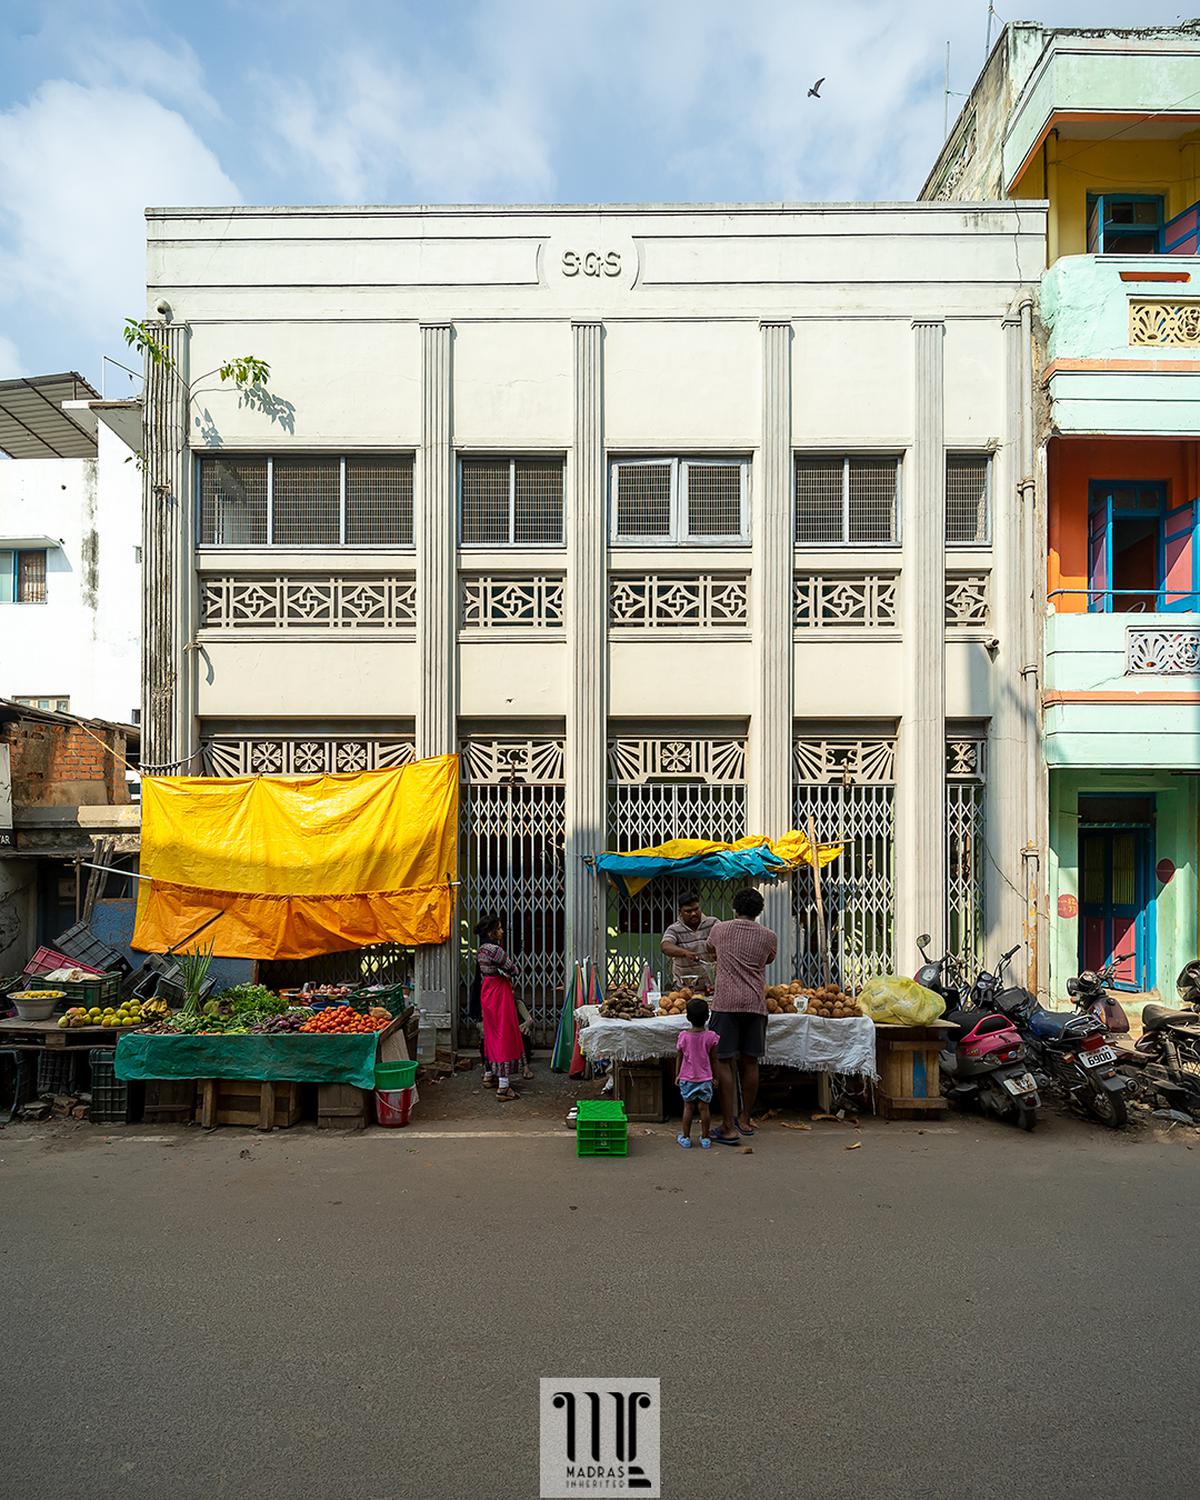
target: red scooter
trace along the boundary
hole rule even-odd
[[[940,961],[930,960],[925,950],[929,937],[924,934],[917,939],[923,962],[916,976],[918,982],[942,996],[947,1008],[943,1019],[960,1027],[939,1055],[941,1092],[953,1106],[964,1109],[974,1107],[1031,1131],[1038,1122],[1041,1104],[1037,1081],[1027,1065],[1024,1042],[1010,1020],[992,1007],[992,999],[999,989],[1003,972],[1017,948],[1002,956],[996,974],[982,969],[973,984],[967,989],[960,960],[947,953]]]

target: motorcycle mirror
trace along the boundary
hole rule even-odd
[[[931,942],[931,935],[927,933],[917,936],[917,944],[919,948],[924,948]]]

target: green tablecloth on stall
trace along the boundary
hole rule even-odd
[[[230,1079],[342,1083],[373,1090],[377,1034],[302,1034],[182,1035],[133,1033],[119,1037],[115,1061],[116,1077],[126,1080],[161,1079]]]

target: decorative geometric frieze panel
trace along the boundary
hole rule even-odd
[[[984,780],[984,756],[985,742],[979,738],[948,739],[946,747],[946,777],[951,780],[980,781]]]
[[[797,784],[893,785],[895,781],[896,741],[890,738],[845,739],[833,738],[803,738],[794,741],[794,779]]]
[[[259,775],[296,775],[349,773],[393,768],[408,764],[415,759],[414,743],[411,738],[390,737],[277,736],[251,735],[247,736],[215,736],[203,739],[201,746],[204,775],[218,777],[237,777]]]
[[[746,742],[743,738],[630,738],[610,739],[608,747],[609,780],[616,785],[632,785],[656,781],[693,781],[714,784],[745,784]]]
[[[1130,345],[1135,346],[1171,346],[1200,347],[1200,300],[1174,301],[1152,301],[1130,300]]]
[[[981,628],[987,626],[989,613],[989,573],[964,573],[950,572],[946,578],[945,611],[945,623],[948,628]]]
[[[712,573],[685,575],[616,573],[610,579],[610,625],[615,629],[654,630],[684,627],[706,629],[747,628],[749,612],[749,575],[745,573]]]
[[[201,579],[201,628],[220,630],[401,630],[416,629],[416,581],[413,575],[389,576],[296,574],[291,576],[209,575]]]
[[[1194,675],[1200,672],[1200,629],[1192,628],[1167,629],[1129,628],[1127,632],[1127,674]]]
[[[562,628],[564,621],[564,579],[562,574],[538,575],[503,574],[464,574],[460,581],[460,625],[465,628],[505,627],[510,628]]]
[[[565,782],[564,741],[560,738],[538,738],[475,736],[462,740],[460,765],[462,781],[477,784],[518,784],[559,785]]]
[[[844,628],[857,629],[892,628],[898,624],[898,575],[894,573],[809,573],[796,575],[793,585],[794,626],[798,629]]]

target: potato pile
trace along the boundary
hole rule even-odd
[[[838,986],[830,984],[816,989],[810,992],[807,1010],[810,1015],[818,1015],[827,1018],[845,1018],[859,1016],[863,1013],[856,1000]]]
[[[655,1014],[654,1010],[640,1001],[638,997],[637,989],[634,985],[626,983],[612,986],[600,1008],[600,1017],[614,1019],[635,1020],[652,1018]]]
[[[691,989],[683,988],[662,994],[660,1007],[657,1013],[660,1016],[684,1015],[689,1001],[694,998],[705,998],[696,995]]]

